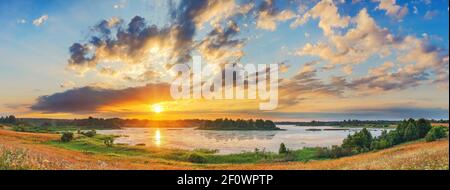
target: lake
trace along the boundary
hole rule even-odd
[[[300,149],[304,147],[329,147],[333,145],[341,145],[343,140],[350,134],[355,133],[363,128],[353,128],[346,130],[342,130],[338,127],[301,127],[289,125],[277,125],[284,131],[210,131],[196,130],[193,128],[172,128],[168,129],[164,128],[159,129],[153,128],[128,128],[117,130],[99,130],[98,133],[108,135],[121,135],[115,141],[116,144],[138,145],[142,146],[181,149],[191,150],[198,149],[214,149],[219,150],[219,154],[227,154],[240,153],[244,151],[254,151],[255,148],[272,152],[277,152],[281,143],[285,143],[289,149]],[[379,136],[383,129],[370,128],[369,130],[373,136]]]

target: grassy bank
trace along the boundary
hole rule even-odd
[[[85,154],[96,154],[119,157],[141,157],[161,159],[173,161],[178,161],[195,163],[200,164],[219,164],[232,163],[236,164],[243,163],[265,163],[291,161],[301,161],[305,162],[314,159],[318,160],[317,153],[318,149],[314,148],[307,148],[299,150],[291,151],[285,154],[279,154],[257,150],[250,152],[245,152],[238,154],[218,155],[216,150],[192,150],[194,151],[171,149],[149,148],[144,147],[123,145],[106,146],[104,143],[104,139],[112,136],[96,135],[93,137],[89,137],[78,135],[70,142],[63,143],[58,140],[43,142],[45,144],[57,147],[81,152]]]
[[[86,127],[78,126],[27,126],[20,126],[14,125],[10,127],[10,128],[15,131],[20,132],[40,133],[59,133],[63,131],[69,131],[74,132],[80,130],[104,130],[109,128],[99,127],[90,127],[84,126]]]

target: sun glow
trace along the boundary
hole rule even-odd
[[[158,129],[155,131],[154,140],[156,146],[160,146],[161,144],[161,134],[160,129]]]
[[[164,109],[161,105],[157,104],[153,105],[152,106],[152,111],[155,113],[161,113],[165,110]]]

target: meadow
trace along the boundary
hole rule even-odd
[[[258,150],[238,154],[218,155],[215,150],[198,149],[193,151],[135,146],[122,145],[118,144],[112,145],[105,144],[105,139],[114,138],[114,136],[96,134],[90,137],[80,134],[73,130],[74,138],[69,142],[60,142],[61,135],[55,131],[62,128],[55,127],[43,133],[41,130],[29,132],[14,131],[14,126],[4,126],[0,130],[0,170],[29,169],[33,170],[52,169],[239,169],[248,170],[285,169],[397,169],[448,169],[448,155],[449,151],[448,138],[432,142],[426,142],[422,139],[404,143],[387,149],[370,151],[358,154],[333,159],[321,157],[321,148],[306,148],[298,150],[289,150],[283,153],[275,153]]]

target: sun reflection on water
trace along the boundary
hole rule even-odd
[[[161,134],[160,129],[158,129],[155,131],[154,140],[155,145],[159,147],[161,144]]]

